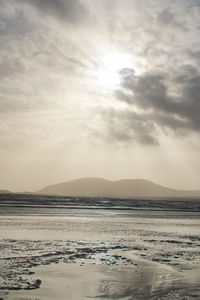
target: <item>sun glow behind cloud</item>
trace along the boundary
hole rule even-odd
[[[199,33],[199,8],[198,1],[187,0],[183,1],[116,1],[44,0],[0,1],[0,167],[0,181],[2,188],[40,189],[46,184],[83,176],[122,177],[142,177],[171,186],[178,187],[177,182],[171,174],[177,173],[180,180],[180,187],[199,187],[199,134],[200,130],[199,115],[200,58],[199,53],[200,38]],[[184,167],[187,171],[187,176],[181,171]]]
[[[102,55],[101,62],[100,66],[97,72],[97,79],[100,86],[105,90],[113,90],[120,86],[121,80],[120,70],[127,68],[132,68],[138,71],[138,67],[135,58],[129,54],[120,52],[118,51],[115,51]]]

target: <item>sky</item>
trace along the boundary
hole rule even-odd
[[[200,189],[199,175],[200,171],[200,0],[8,0],[0,0],[0,189],[8,189],[14,191],[36,191],[49,184],[62,182],[81,177],[102,177],[113,180],[124,178],[144,178],[160,184],[179,189]]]

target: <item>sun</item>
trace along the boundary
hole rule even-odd
[[[121,81],[120,71],[125,68],[133,68],[134,64],[133,63],[133,59],[129,54],[117,52],[113,52],[102,56],[101,61],[100,67],[98,71],[97,78],[99,83],[104,89],[108,89],[112,90],[117,88],[120,85]]]

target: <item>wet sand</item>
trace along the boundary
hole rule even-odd
[[[4,208],[3,214],[0,218],[0,298],[6,300],[34,300],[55,299],[62,300],[100,299],[107,300],[112,299],[135,300],[139,299],[148,300],[189,300],[200,299],[200,215],[198,211],[191,212],[176,210],[172,211],[132,210],[119,210],[65,209],[36,208],[32,209]]]
[[[127,299],[125,300],[141,299],[145,300],[150,299],[200,299],[200,289],[199,282],[200,270],[191,273],[190,284],[186,274],[178,272],[172,268],[156,263],[150,263],[141,260],[135,261],[134,266],[113,266],[89,264],[84,265],[74,264],[52,264],[48,266],[42,266],[35,268],[35,274],[33,278],[39,278],[43,281],[40,289],[29,291],[23,290],[12,292],[4,298],[5,300],[18,299],[38,299],[42,300],[49,299],[56,299],[63,300],[68,299],[72,300],[91,299]],[[131,253],[128,254],[130,258]]]

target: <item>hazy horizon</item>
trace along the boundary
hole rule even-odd
[[[154,182],[150,180],[143,178],[125,178],[111,179],[100,177],[83,177],[79,178],[75,178],[68,180],[67,180],[60,182],[52,182],[46,185],[47,186],[42,186],[42,188],[37,190],[11,190],[0,188],[0,191],[6,191],[6,190],[13,193],[18,193],[22,192],[22,193],[26,192],[31,193],[38,193],[42,190],[44,190],[49,187],[57,186],[73,182],[79,182],[80,179],[81,183],[83,181],[88,184],[89,182],[91,183],[94,182],[90,180],[92,180],[96,181],[97,180],[114,183],[122,182],[127,182],[132,181],[132,182],[136,181],[140,181],[139,185],[143,182],[151,183],[156,186],[158,186],[169,189],[174,190],[176,190],[180,192],[182,191],[189,192],[199,192],[200,190],[200,188],[196,189],[176,189],[170,186],[164,185],[157,182]],[[78,186],[77,187],[79,190]]]
[[[83,177],[100,177],[112,180],[118,180],[124,178],[142,178],[170,188],[189,190],[199,190],[200,156],[200,36],[199,31],[200,1],[196,0],[151,0],[147,1],[127,0],[104,0],[100,1],[90,0],[20,0],[0,0],[0,189],[7,189],[13,191],[36,191],[50,184],[63,182]]]

